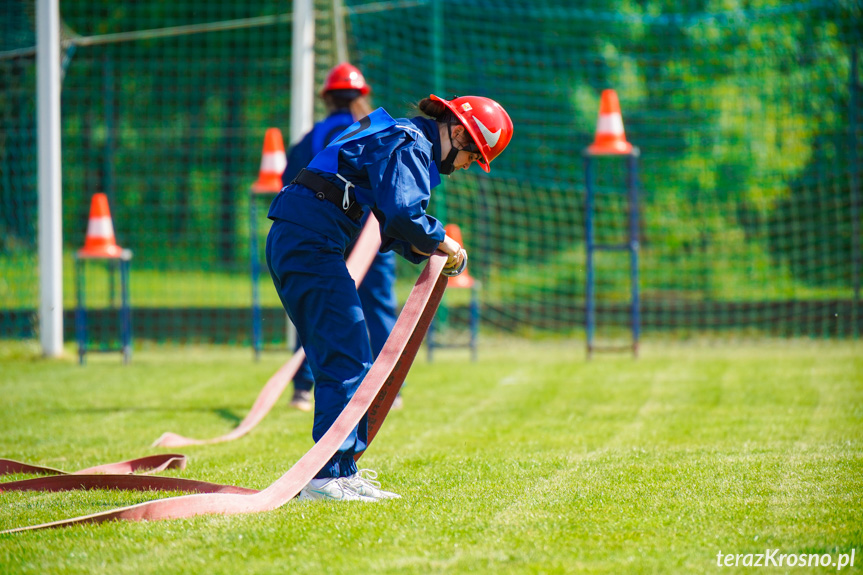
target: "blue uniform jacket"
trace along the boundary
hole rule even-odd
[[[290,149],[286,168],[282,176],[283,186],[289,185],[302,168],[306,167],[319,152],[347,127],[354,123],[354,118],[349,110],[336,110],[318,123],[298,142]]]
[[[418,117],[410,119],[396,119],[393,125],[355,140],[344,142],[338,152],[338,173],[354,184],[351,195],[362,205],[372,209],[380,222],[382,239],[381,251],[394,251],[416,264],[427,258],[411,251],[411,245],[426,253],[433,253],[445,236],[444,228],[438,220],[425,213],[429,202],[431,188],[441,183],[438,169],[441,159],[440,139],[436,121]],[[312,191],[302,185],[288,185],[272,201],[268,215],[269,219],[282,219],[321,233],[346,245],[358,235],[361,226],[351,220],[334,204],[316,199]],[[318,172],[340,188],[344,187],[343,182],[332,173]]]

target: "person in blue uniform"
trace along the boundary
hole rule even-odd
[[[432,189],[440,183],[440,177],[478,162],[485,172],[512,139],[513,127],[507,112],[495,101],[474,95],[447,100],[433,95],[417,104],[422,116],[394,119],[381,108],[360,119],[335,138],[273,199],[268,215],[272,222],[266,245],[266,260],[274,285],[304,347],[314,379],[315,409],[312,436],[317,442],[341,413],[370,369],[373,358],[366,319],[357,290],[345,264],[345,249],[358,236],[365,211],[374,213],[380,225],[383,252],[393,251],[415,264],[423,262],[437,249],[447,255],[445,273],[457,273],[466,265],[467,252],[445,232],[442,223],[426,212]],[[367,423],[365,417],[311,482],[300,491],[299,499],[378,501],[399,496],[381,489],[373,471],[366,475],[358,471],[353,457],[367,447]]]
[[[288,186],[302,168],[306,167],[315,155],[347,127],[372,111],[367,99],[371,89],[360,71],[350,63],[344,62],[332,68],[327,75],[321,94],[329,113],[326,118],[316,123],[312,130],[290,149],[287,166],[282,176],[283,184]],[[374,359],[380,353],[397,319],[397,301],[394,287],[396,276],[395,253],[378,251],[358,290],[369,333]],[[293,394],[290,402],[291,406],[302,411],[311,411],[314,380],[308,361],[304,361],[293,380]],[[401,407],[402,399],[400,393],[391,407],[396,410]],[[370,211],[365,214],[361,222],[363,226]],[[353,242],[345,253],[347,257],[353,246]],[[297,349],[301,346],[298,338]]]

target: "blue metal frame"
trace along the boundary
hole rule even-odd
[[[256,207],[258,193],[252,191],[249,198],[250,228],[250,251],[251,273],[252,297],[252,343],[255,359],[259,360],[262,349],[262,317],[259,286],[260,266],[257,223],[257,205]]]
[[[87,260],[92,259],[104,260],[109,273],[109,287],[111,306],[115,305],[115,294],[114,269],[119,268],[121,304],[119,311],[119,327],[121,344],[121,348],[107,348],[92,351],[108,352],[121,351],[124,365],[130,363],[132,352],[132,334],[131,311],[129,283],[130,283],[130,266],[132,255],[131,250],[123,250],[121,256],[117,258],[92,258],[82,257],[76,254],[75,259],[76,285],[76,325],[75,330],[78,347],[79,365],[85,365],[85,357],[88,352],[88,335],[87,322],[85,264]]]
[[[586,253],[585,324],[587,357],[591,358],[594,351],[604,350],[594,344],[596,325],[596,318],[594,253],[598,251],[628,251],[630,256],[630,270],[631,298],[630,307],[633,357],[637,357],[640,335],[640,321],[639,264],[639,250],[638,231],[639,217],[637,174],[639,152],[638,148],[633,147],[632,152],[626,155],[628,172],[627,184],[628,192],[628,235],[627,242],[623,244],[597,244],[594,240],[594,224],[593,219],[595,178],[593,156],[585,151],[585,169],[586,187],[585,210],[585,233]]]
[[[480,285],[476,279],[470,288],[447,288],[450,289],[471,289],[470,312],[469,321],[470,337],[468,345],[471,351],[471,360],[475,362],[478,358],[477,344],[478,346],[478,332],[480,317],[479,290]],[[426,338],[426,342],[429,362],[433,361],[433,352],[435,348],[451,348],[464,347],[464,345],[439,343],[434,338],[435,327],[438,320],[437,313],[430,325]]]
[[[258,230],[258,198],[262,196],[270,198],[274,197],[278,192],[263,192],[251,190],[249,198],[250,235],[250,257],[252,293],[252,344],[255,360],[259,361],[262,351],[284,351],[290,348],[290,342],[286,348],[281,348],[269,350],[264,348],[263,344],[262,315],[259,280],[261,273],[261,257],[259,253]],[[286,329],[292,329],[287,315],[285,313]]]

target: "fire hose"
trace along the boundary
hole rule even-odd
[[[368,440],[370,444],[378,432],[414,360],[447,286],[447,277],[442,274],[448,257],[437,251],[430,258],[409,296],[387,342],[349,403],[322,438],[285,473],[265,490],[256,490],[166,477],[131,475],[60,474],[31,481],[31,489],[42,483],[42,491],[55,478],[72,488],[153,489],[147,485],[157,485],[157,489],[196,491],[192,494],[155,500],[94,514],[3,531],[7,533],[85,523],[97,523],[114,520],[132,521],[174,519],[210,514],[228,515],[269,511],[280,507],[293,499],[335,453],[364,415],[368,414]],[[0,484],[0,491],[8,490],[7,484]],[[124,470],[135,466],[120,464]]]

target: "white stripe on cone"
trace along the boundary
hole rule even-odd
[[[624,130],[622,118],[622,114],[604,114],[599,116],[597,127],[597,134],[607,134],[620,135],[624,134]]]
[[[96,238],[114,238],[114,232],[111,217],[95,217],[88,220],[87,237]]]
[[[264,173],[275,173],[279,174],[283,173],[287,165],[286,155],[283,153],[264,153],[262,156],[260,171]]]

